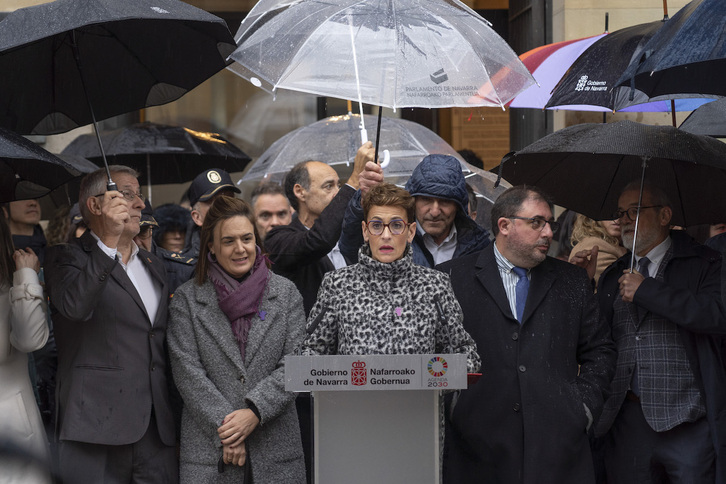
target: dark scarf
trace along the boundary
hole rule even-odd
[[[238,343],[243,363],[245,358],[247,341],[252,322],[252,317],[258,313],[261,320],[265,320],[266,312],[258,310],[266,289],[269,269],[266,264],[267,258],[257,246],[255,262],[250,272],[245,279],[240,282],[226,273],[216,260],[211,258],[211,252],[207,256],[210,263],[208,271],[208,277],[215,287],[220,308],[230,321],[232,330]]]

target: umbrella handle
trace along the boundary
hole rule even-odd
[[[380,164],[381,168],[384,169],[389,165],[390,161],[390,154],[389,150],[384,150],[383,153],[383,159]]]

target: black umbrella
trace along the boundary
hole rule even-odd
[[[6,202],[17,200],[38,198],[47,194],[52,190],[87,172],[81,166],[76,166],[53,155],[27,139],[9,130],[0,127],[0,202]]]
[[[679,129],[690,133],[715,137],[726,137],[726,97],[721,99],[711,102],[700,107],[691,113],[680,125]]]
[[[126,165],[134,168],[140,172],[139,183],[149,185],[154,184],[183,183],[189,181],[206,169],[214,167],[231,172],[243,171],[251,158],[234,145],[216,133],[195,131],[184,127],[164,125],[146,122],[101,133],[101,138],[107,157],[111,162]],[[85,157],[102,166],[101,152],[93,134],[85,134],[79,136],[64,149],[63,154],[69,154]]]
[[[502,176],[513,184],[536,185],[553,196],[555,203],[597,220],[611,220],[617,208],[618,197],[625,186],[632,181],[644,180],[663,189],[673,203],[673,224],[688,226],[722,221],[726,212],[726,199],[723,195],[726,184],[726,145],[712,138],[691,134],[669,126],[652,126],[626,121],[612,123],[575,125],[555,132],[508,156],[501,163]]]
[[[175,100],[226,66],[226,57],[236,46],[224,20],[177,0],[57,0],[53,2],[13,11],[0,24],[0,125],[22,134],[50,134],[62,132],[117,115]]]
[[[651,98],[660,97],[666,98],[674,94],[709,97],[726,95],[726,85],[723,81],[726,71],[726,3],[722,0],[694,0],[680,10],[644,45],[641,56],[629,66],[616,84],[641,91]]]

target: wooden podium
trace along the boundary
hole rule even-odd
[[[314,483],[319,484],[369,484],[440,483],[443,436],[440,391],[463,389],[467,387],[466,355],[424,355],[307,356],[287,356],[285,362],[286,390],[296,392],[312,392],[314,411]]]

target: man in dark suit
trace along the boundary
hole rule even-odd
[[[127,167],[113,166],[110,173],[119,190],[107,191],[105,170],[100,170],[88,175],[81,184],[79,206],[90,230],[73,243],[50,248],[46,264],[46,277],[55,323],[59,365],[57,380],[60,451],[60,472],[64,482],[77,484],[107,482],[148,483],[173,483],[179,479],[175,450],[175,431],[169,400],[164,342],[166,331],[168,289],[162,264],[155,256],[137,247],[132,238],[138,233],[143,201],[135,171]]]
[[[645,185],[640,200],[640,183],[625,188],[618,201],[617,217],[620,222],[623,245],[630,251],[611,265],[599,279],[598,296],[603,314],[612,326],[612,332],[618,348],[617,368],[596,434],[603,437],[605,465],[608,483],[673,482],[703,483],[726,482],[726,372],[724,368],[722,340],[726,327],[721,291],[721,254],[697,243],[682,231],[670,231],[672,208],[667,196],[656,186]],[[629,271],[633,246],[638,273]],[[635,220],[640,207],[637,238],[635,242]]]
[[[373,145],[369,142],[360,147],[355,158],[353,171],[345,185],[339,187],[340,182],[336,171],[328,164],[318,161],[299,162],[286,176],[284,183],[285,193],[291,205],[297,212],[289,225],[279,226],[269,231],[264,241],[264,245],[273,263],[272,270],[294,282],[302,295],[306,315],[308,315],[317,298],[317,293],[325,273],[347,265],[337,246],[341,234],[343,218],[347,204],[358,188],[359,182],[358,177],[367,162],[373,159]]]
[[[616,355],[608,327],[602,318],[585,271],[570,264],[546,256],[556,225],[548,198],[536,188],[519,186],[509,189],[497,199],[492,209],[492,223],[496,241],[478,253],[452,260],[437,267],[451,275],[452,286],[464,312],[464,327],[475,339],[482,362],[482,375],[479,381],[461,394],[449,407],[444,459],[444,482],[450,484],[478,482],[511,484],[585,484],[594,482],[593,464],[588,439],[588,431],[601,412],[605,392],[614,371]]]

